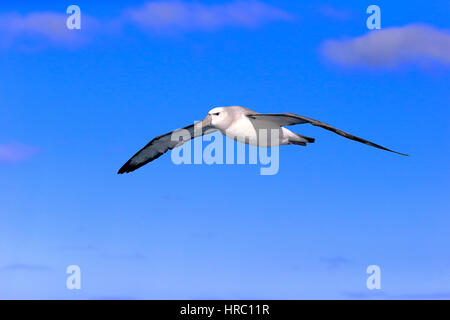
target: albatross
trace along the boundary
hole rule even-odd
[[[119,169],[118,174],[128,173],[133,171],[158,158],[169,150],[173,149],[192,139],[218,131],[222,134],[236,141],[260,147],[269,147],[281,145],[296,145],[305,146],[309,143],[313,143],[316,139],[295,133],[283,127],[300,124],[310,124],[328,130],[346,138],[380,149],[398,154],[404,156],[408,155],[387,148],[338,129],[326,123],[303,116],[292,113],[259,113],[247,108],[236,106],[231,106],[227,107],[217,107],[210,110],[204,120],[198,122],[186,127],[158,136],[152,140],[132,157]],[[259,133],[262,129],[269,133],[275,131],[277,134],[275,139],[260,139]],[[173,139],[174,134],[181,130],[185,130],[190,135],[184,135],[178,139]]]

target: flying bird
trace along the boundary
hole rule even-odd
[[[228,107],[218,107],[211,109],[205,119],[201,121],[181,129],[176,130],[157,137],[152,140],[131,158],[119,169],[118,174],[129,173],[158,158],[169,150],[171,150],[183,144],[191,139],[218,131],[224,135],[239,142],[261,147],[270,147],[280,145],[289,145],[291,144],[305,146],[309,143],[313,143],[316,139],[295,133],[284,127],[299,124],[311,124],[333,132],[344,137],[377,148],[405,156],[409,156],[403,153],[397,152],[359,137],[353,135],[343,131],[323,122],[292,113],[264,114],[256,112],[250,109],[238,106],[232,106]],[[181,130],[185,130],[189,133],[189,137],[186,135],[178,135],[179,139],[173,139],[174,134]],[[265,129],[266,135],[266,139],[261,139],[260,130]],[[270,132],[276,132],[277,134],[274,139]]]

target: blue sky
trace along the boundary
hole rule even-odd
[[[65,31],[65,11],[69,3],[52,1],[1,3],[0,12],[0,115],[0,298],[85,299],[109,298],[150,299],[307,299],[450,298],[450,226],[449,177],[450,27],[447,1],[380,1],[382,30],[368,31],[366,25],[368,1],[326,1],[320,2],[262,1],[258,2],[150,2],[78,1],[82,14],[82,30]],[[258,165],[173,165],[169,153],[130,175],[116,175],[118,168],[153,137],[202,119],[213,106],[240,105],[262,112],[292,112],[317,119],[412,156],[406,158],[356,143],[316,127],[298,126],[289,129],[316,138],[316,144],[280,147],[280,173],[261,177]],[[82,290],[66,290],[66,266],[79,264],[82,274]],[[366,268],[373,263],[381,267],[381,291],[366,289]],[[166,10],[173,13],[167,20],[156,19]]]

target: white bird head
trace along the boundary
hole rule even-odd
[[[233,120],[232,114],[231,114],[229,109],[226,107],[218,107],[211,109],[208,113],[208,117],[210,117],[211,121],[211,125],[220,130],[224,130],[229,127],[229,126]]]

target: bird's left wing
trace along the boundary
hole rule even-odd
[[[246,116],[252,119],[263,119],[277,123],[281,126],[286,126],[290,125],[310,123],[311,124],[333,132],[346,138],[374,147],[391,152],[406,156],[409,156],[403,153],[397,152],[362,138],[353,135],[349,133],[343,131],[323,122],[306,117],[302,116],[292,113],[283,113],[281,114],[251,114]]]
[[[217,131],[218,130],[210,126],[200,126],[201,122],[173,131],[157,137],[152,140],[143,148],[139,151],[131,158],[119,169],[118,174],[128,173],[133,171],[158,158],[169,150],[171,150],[194,138]]]

